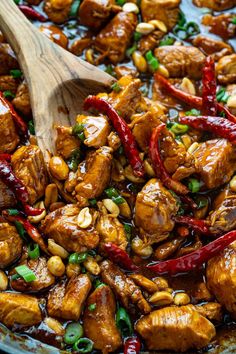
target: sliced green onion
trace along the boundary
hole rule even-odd
[[[73,346],[73,350],[79,353],[90,353],[92,351],[94,343],[93,342],[93,341],[88,338],[80,338]]]
[[[126,235],[128,240],[130,240],[130,239],[132,235],[132,225],[127,223],[123,223]]]
[[[89,311],[94,311],[96,308],[96,303],[92,303],[94,304],[90,304],[88,307]]]
[[[7,90],[3,92],[3,96],[8,99],[9,98],[15,98],[15,94],[14,94],[9,90]]]
[[[18,221],[14,221],[14,224],[20,237],[25,241],[27,242],[27,234],[22,224]]]
[[[14,274],[11,276],[11,280],[13,280],[13,281],[21,278],[19,274]]]
[[[21,265],[15,268],[15,269],[18,274],[27,282],[31,282],[37,279],[36,278],[36,277],[34,273],[28,266],[24,265]]]
[[[91,198],[90,200],[89,198],[89,203],[91,206],[95,206],[97,204],[97,200],[95,198]]]
[[[31,135],[35,135],[35,131],[33,119],[32,121],[31,119],[28,123],[28,128]]]
[[[223,111],[220,112],[220,117],[224,117],[225,118],[226,117],[226,113]]]
[[[152,71],[156,71],[157,70],[159,66],[159,62],[157,58],[153,55],[152,51],[151,50],[149,51],[145,54],[146,59],[148,63],[151,68]]]
[[[72,345],[80,339],[83,335],[83,328],[80,323],[75,323],[74,321],[73,323],[69,323],[66,327],[65,333],[64,336],[64,342],[69,345]]]
[[[99,288],[103,286],[106,286],[106,284],[102,282],[98,279],[96,279],[94,283],[94,287],[97,288]]]
[[[186,32],[189,38],[190,37],[196,35],[200,33],[200,29],[198,24],[196,22],[190,21],[192,22],[188,22],[186,26]]]
[[[136,42],[140,40],[142,36],[142,34],[138,32],[135,32],[134,35],[134,41]]]
[[[119,93],[122,89],[120,85],[116,82],[115,83],[111,85],[111,88],[114,92]]]
[[[88,253],[86,252],[82,252],[84,253],[74,253],[69,256],[69,258],[68,262],[74,264],[78,264],[83,262],[87,259]]]
[[[18,5],[20,4],[20,0],[14,0],[15,4]]]
[[[82,142],[83,141],[85,140],[84,129],[85,128],[84,124],[76,123],[73,128],[72,130],[72,134],[79,138]]]
[[[120,6],[123,6],[125,4],[126,0],[116,0],[116,4]]]
[[[131,336],[133,332],[133,330],[130,318],[126,310],[122,307],[120,307],[117,312],[116,315],[116,324],[118,328],[124,337],[129,336]]]
[[[218,102],[227,103],[228,100],[230,96],[226,91],[227,90],[223,87],[222,87],[217,91],[216,98]]]
[[[234,17],[231,22],[232,23],[236,25],[236,17]]]
[[[187,39],[188,35],[187,36],[186,28],[182,26],[178,26],[178,25],[173,29],[173,33],[179,38],[183,40]]]
[[[180,10],[178,18],[178,22],[177,25],[180,26],[184,26],[186,23],[186,18],[185,14],[181,11]]]
[[[167,36],[166,38],[162,39],[159,43],[159,47],[162,46],[166,46],[173,45],[174,41],[175,43],[175,38]]]
[[[33,244],[33,245],[29,245],[28,248],[28,254],[29,258],[34,259],[38,259],[40,255],[40,251],[39,246],[38,244]],[[31,247],[33,246],[33,248]]]
[[[198,110],[194,108],[189,111],[185,112],[186,116],[196,116],[200,115],[201,111],[200,113],[200,110]]]
[[[67,160],[67,164],[70,170],[73,170],[71,171],[76,172],[78,168],[78,164],[79,166],[81,155],[79,147],[78,149],[75,149],[72,153],[68,161]]]
[[[199,197],[195,200],[197,204],[197,208],[200,209],[206,207],[208,204],[208,199],[205,197],[201,196]]]
[[[189,189],[192,193],[196,193],[199,192],[201,185],[201,184],[198,180],[194,178],[190,178],[188,183],[188,187]]]
[[[71,6],[70,10],[69,17],[73,18],[76,17],[79,9],[80,4],[80,0],[74,0]]]
[[[128,58],[132,56],[131,55],[135,52],[137,48],[137,44],[135,43],[136,44],[132,44],[134,45],[126,50],[126,55]]]
[[[11,70],[10,71],[10,75],[14,78],[21,78],[22,76],[23,75],[21,70],[17,69],[13,69]]]
[[[115,76],[115,73],[113,68],[111,64],[110,64],[106,66],[105,72],[106,72],[111,75],[114,76]]]
[[[19,214],[19,211],[16,209],[7,209],[7,211],[10,216],[14,216]]]
[[[117,151],[119,155],[125,154],[124,153],[124,147],[121,145]]]
[[[171,131],[175,134],[177,135],[181,135],[186,133],[189,129],[189,126],[187,125],[182,124],[178,123],[175,123],[171,126],[170,131]]]
[[[105,192],[107,196],[111,199],[118,205],[124,203],[125,201],[123,197],[121,197],[117,190],[113,187],[107,189],[105,189]]]

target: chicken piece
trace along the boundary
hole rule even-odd
[[[78,321],[80,317],[84,304],[92,285],[89,278],[85,273],[80,275],[72,277],[67,284],[65,282],[57,284],[49,293],[47,305],[47,309],[49,316],[60,318],[67,320],[71,320]]]
[[[194,5],[195,5],[199,7],[206,7],[216,11],[221,11],[229,9],[236,5],[236,0],[198,0],[193,0]]]
[[[214,201],[213,205],[213,209],[207,218],[211,226],[210,229],[213,234],[223,234],[235,229],[236,227],[236,194],[228,187],[222,191],[217,197]]]
[[[118,93],[114,91],[112,91],[109,95],[109,101],[117,112],[124,118],[130,118],[131,116],[135,111],[135,109],[141,99],[141,93],[139,89],[141,85],[141,81],[138,79],[133,79],[131,76],[127,75],[129,76],[122,77],[117,83],[121,89]]]
[[[147,22],[151,20],[159,20],[165,23],[165,24],[170,31],[176,24],[178,20],[179,12],[179,7],[181,0],[141,0],[141,9],[142,17],[144,22]]]
[[[45,0],[44,5],[44,10],[48,16],[48,17],[51,21],[55,23],[60,24],[66,21],[69,17],[70,10],[73,0]]]
[[[210,302],[205,304],[194,306],[194,309],[202,315],[211,321],[215,321],[220,322],[222,319],[222,308],[220,304],[215,302]]]
[[[127,239],[124,227],[122,223],[116,218],[112,215],[107,213],[106,208],[102,206],[101,211],[101,212],[98,217],[96,223],[96,229],[100,237],[100,245],[102,249],[102,244],[105,243],[111,242],[115,244],[122,249],[125,250],[127,246]]]
[[[58,27],[54,25],[41,25],[39,28],[40,31],[44,34],[52,41],[57,44],[61,46],[62,48],[67,49],[68,45],[68,39],[65,33]]]
[[[3,269],[7,267],[12,263],[16,261],[21,255],[22,252],[23,242],[16,229],[15,226],[11,225],[8,222],[2,221],[0,223],[0,269]]]
[[[30,97],[28,87],[26,83],[24,82],[23,82],[18,86],[16,96],[13,100],[12,102],[15,108],[23,114],[23,115],[28,116],[31,114],[31,110]]]
[[[114,67],[114,71],[118,80],[120,79],[124,76],[130,76],[134,78],[138,75],[137,70],[136,68],[132,68],[124,65],[122,65]]]
[[[135,328],[139,335],[145,340],[148,350],[172,350],[176,352],[184,352],[190,349],[200,349],[206,346],[216,334],[215,328],[212,323],[189,306],[182,306],[180,307],[167,307],[154,311],[138,320],[136,323]]]
[[[103,352],[103,353],[114,352],[122,345],[122,339],[119,331],[116,325],[115,319],[116,309],[116,304],[113,293],[109,287],[104,285],[99,287],[95,289],[93,293],[89,296],[86,307],[83,320],[83,325],[86,337],[90,338],[94,343],[94,348]],[[90,310],[88,306],[95,304],[95,310]]]
[[[138,43],[138,47],[139,51],[143,54],[145,54],[147,51],[152,50],[156,47],[158,42],[162,39],[165,34],[165,33],[160,30],[156,30],[147,35],[143,35],[139,41]]]
[[[236,83],[236,54],[233,54],[225,56],[224,57],[220,59],[216,65],[216,70],[217,78],[220,84],[226,85],[232,83]]]
[[[193,154],[195,161],[196,172],[199,174],[205,185],[209,189],[218,187],[223,184],[228,182],[232,176],[235,170],[235,153],[232,144],[225,139],[216,139],[212,140],[209,140],[203,143],[199,144],[198,148],[193,152]]]
[[[214,295],[220,304],[224,306],[234,319],[236,319],[236,242],[234,242],[226,248],[219,254],[208,262],[206,270],[207,281],[207,285],[210,290]]]
[[[0,71],[0,75],[7,75],[11,69],[14,69],[19,68],[19,65],[17,61],[16,57],[9,44],[5,43],[0,43],[0,64],[1,62]]]
[[[44,195],[45,190],[47,183],[47,172],[42,153],[38,146],[34,145],[30,145],[26,146],[23,146],[16,151],[12,156],[12,167],[15,174],[25,185],[29,194],[29,203],[33,204],[40,198]]]
[[[4,91],[3,92],[8,90],[12,92],[14,94],[16,93],[18,84],[17,85],[17,80],[10,75],[2,75],[4,76],[0,76],[0,91]]]
[[[183,106],[182,106],[180,101],[179,101],[168,93],[167,91],[163,89],[161,85],[158,81],[154,80],[152,87],[152,100],[154,100],[154,102],[160,104],[166,109],[171,109],[176,106],[177,106],[183,109]],[[182,81],[182,79],[169,79],[169,82],[173,85],[179,88]]]
[[[3,209],[9,208],[15,206],[17,202],[15,197],[12,191],[0,180],[0,208]]]
[[[78,115],[76,119],[76,122],[83,125],[84,127],[84,132],[83,130],[85,137],[84,144],[90,147],[98,148],[103,146],[107,144],[107,138],[110,133],[111,129],[107,119],[105,116],[95,116],[97,117],[92,116]]]
[[[162,46],[155,49],[154,53],[157,58],[160,62],[160,63],[164,65],[168,71],[171,78],[178,78],[187,77],[191,79],[197,80],[202,77],[202,69],[204,65],[205,57],[203,53],[197,48],[190,46]]]
[[[79,13],[80,23],[83,25],[90,27],[94,30],[95,28],[95,30],[101,27],[109,18],[111,14],[114,2],[113,0],[84,0],[80,6],[79,9]]]
[[[88,33],[85,36],[75,40],[72,44],[70,48],[70,51],[75,55],[79,56],[83,54],[83,52],[85,49],[90,47],[92,43],[92,35]]]
[[[135,210],[135,225],[140,229],[140,233],[143,238],[150,244],[158,242],[168,237],[169,232],[174,228],[174,222],[171,218],[177,214],[178,208],[177,201],[173,196],[162,184],[157,178],[153,178],[149,180],[138,194],[136,199]]]
[[[8,106],[0,100],[0,127],[1,131],[0,148],[0,153],[9,153],[13,152],[16,148],[20,141],[14,121]]]
[[[214,61],[218,61],[221,58],[226,55],[229,55],[233,53],[233,48],[228,44],[222,41],[216,40],[212,38],[201,35],[196,36],[193,41],[192,44],[197,47],[206,55],[211,55],[214,60]]]
[[[235,37],[236,33],[236,26],[232,21],[235,16],[234,14],[229,14],[225,13],[217,16],[213,16],[210,14],[203,16],[202,20],[202,24],[206,26],[210,26],[209,32],[213,33],[225,39],[227,39]]]
[[[132,279],[128,277],[115,265],[111,261],[105,260],[100,264],[101,270],[101,275],[104,282],[109,285],[117,297],[122,303],[124,307],[129,308],[130,306],[130,302],[134,304],[141,312],[145,314],[150,312],[151,308],[150,306],[143,296],[141,291],[139,287],[134,283]]]
[[[73,152],[77,150],[80,146],[80,140],[74,136],[72,134],[72,128],[70,127],[59,126],[55,129],[57,129],[56,148],[57,154],[61,155],[64,159],[66,159],[70,158]]]
[[[126,50],[129,46],[131,41],[132,36],[137,24],[137,17],[135,13],[129,12],[119,12],[101,31],[97,36],[94,43],[96,49],[104,54],[106,54],[109,60],[114,64],[116,64],[124,59]]]
[[[33,259],[28,260],[27,264],[26,262],[27,267],[33,271],[37,279],[31,282],[25,282],[23,278],[19,278],[11,281],[11,287],[15,290],[21,292],[37,292],[42,291],[46,289],[46,290],[55,283],[55,278],[49,271],[47,267],[47,259],[43,257],[41,257],[35,260]]]
[[[0,294],[0,322],[1,322],[8,327],[11,327],[15,325],[27,326],[31,326],[36,325],[42,321],[42,317],[39,305],[38,299],[35,297],[23,294],[2,292]]]
[[[57,243],[63,247],[69,252],[77,252],[79,253],[84,252],[90,249],[96,248],[99,242],[99,237],[97,232],[94,228],[92,223],[87,229],[81,228],[78,226],[77,221],[78,216],[81,209],[76,205],[71,204],[67,204],[67,205],[52,212],[48,214],[42,223],[42,229],[45,235],[53,239]]]
[[[111,156],[112,149],[106,146],[104,146],[99,149],[87,155],[86,161],[81,163],[78,168],[78,173],[77,186],[75,187],[76,197],[79,202],[82,205],[88,201],[88,199],[95,198],[101,195],[108,184],[110,179],[112,160],[112,154]]]
[[[132,120],[132,127],[133,125],[132,132],[133,134],[137,143],[142,151],[148,152],[150,139],[152,134],[152,130],[159,125],[160,125],[160,121],[159,117],[155,114],[153,114],[149,111],[147,112],[136,115],[134,120]]]

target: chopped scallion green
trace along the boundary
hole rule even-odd
[[[172,37],[166,36],[168,37],[163,38],[159,43],[159,47],[162,46],[166,46],[173,45],[173,44],[175,41],[176,40]]]
[[[14,94],[9,90],[7,90],[3,92],[3,96],[8,99],[10,99],[15,98],[15,94]]]
[[[216,98],[218,102],[227,103],[228,100],[230,96],[226,91],[226,88],[222,87],[217,91]]]
[[[27,282],[31,282],[37,279],[36,278],[36,277],[34,273],[28,266],[24,265],[21,265],[15,268],[15,269],[18,274]]]
[[[73,323],[69,323],[66,327],[64,338],[64,342],[69,345],[72,345],[80,339],[83,335],[83,328],[80,323],[79,323],[71,322]]]
[[[33,119],[32,121],[31,119],[28,123],[28,128],[31,135],[35,135],[35,131]]]
[[[92,352],[92,350],[94,345],[93,341],[88,338],[81,338],[76,342],[74,343],[73,350],[79,353],[88,353]]]
[[[13,78],[21,78],[22,76],[23,75],[21,70],[17,69],[13,69],[9,71],[11,72],[10,73]]]
[[[177,135],[181,135],[186,133],[189,129],[189,126],[187,125],[182,124],[178,123],[175,123],[171,126],[170,131],[171,131],[175,134]]]
[[[67,162],[67,164],[70,170],[73,170],[71,171],[75,172],[77,171],[80,160],[81,155],[80,150],[81,149],[75,149],[72,153],[70,157]]]
[[[10,216],[14,216],[19,214],[19,211],[16,209],[7,209],[7,211]]]
[[[142,34],[138,32],[135,32],[134,35],[134,41],[136,42],[140,40],[142,36]]]
[[[28,248],[28,254],[29,258],[34,259],[38,259],[40,255],[40,251],[39,246],[38,244],[34,244],[32,248],[32,245],[29,245]]]
[[[94,311],[96,308],[96,303],[92,303],[94,304],[90,304],[88,307],[89,311]]]
[[[189,111],[187,111],[185,112],[186,116],[199,116],[201,112],[198,110],[194,108]]]
[[[118,82],[115,82],[115,83],[111,85],[111,88],[114,92],[119,93],[122,89]]]
[[[25,230],[22,224],[18,221],[14,221],[14,224],[20,237],[25,241],[27,241],[26,231]]]
[[[133,332],[132,324],[129,316],[126,310],[122,307],[120,307],[117,312],[116,315],[116,324],[118,328],[124,337],[129,336],[131,336]]]
[[[137,47],[137,46],[136,42],[134,45],[133,43],[133,46],[127,49],[126,54],[127,57],[130,58],[132,54],[136,51]]]
[[[84,128],[85,128],[84,124],[76,123],[73,128],[72,130],[72,134],[79,138],[82,141],[86,140],[85,139]]]
[[[74,0],[71,6],[69,16],[71,18],[75,18],[77,15],[79,9],[80,3],[82,1],[78,0]]]
[[[123,6],[125,4],[126,0],[116,0],[116,4],[120,6]]]
[[[199,192],[201,185],[201,184],[198,180],[194,178],[190,178],[188,183],[188,187],[189,189],[192,193],[196,193]]]
[[[232,23],[236,25],[236,17],[234,17],[231,22]]]
[[[113,187],[110,188],[106,189],[105,188],[105,192],[108,197],[114,201],[117,205],[122,204],[125,202],[124,198],[120,196],[120,195],[117,190]]]
[[[83,262],[87,259],[88,253],[86,252],[82,252],[84,253],[74,253],[69,256],[69,258],[68,262],[74,264],[78,264]]]
[[[89,198],[89,203],[91,206],[95,206],[97,204],[97,200],[95,198],[91,198],[90,200]]]
[[[147,52],[145,56],[148,63],[152,71],[156,71],[157,70],[159,66],[159,62],[157,58],[153,55],[152,51],[151,50]]]

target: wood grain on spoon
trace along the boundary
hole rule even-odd
[[[73,125],[76,116],[82,109],[84,98],[90,94],[102,92],[115,81],[113,77],[92,65],[80,59],[52,42],[35,28],[18,9],[13,0],[0,0],[0,29],[13,49],[17,56],[21,68],[28,83],[35,126],[36,134],[40,148],[45,152],[54,150],[55,133],[54,124],[69,126]]]

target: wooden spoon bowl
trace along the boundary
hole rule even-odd
[[[28,21],[15,4],[13,0],[0,0],[0,29],[15,52],[22,70],[26,79],[29,89],[36,134],[38,143],[44,154],[48,150],[53,152],[55,141],[55,125],[59,125],[70,126],[74,124],[76,116],[82,110],[84,98],[90,94],[94,94],[105,91],[116,79],[92,65],[78,58],[69,52],[52,42]]]

